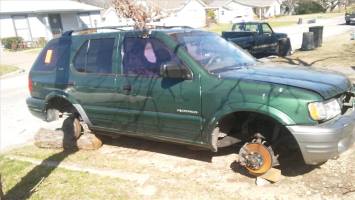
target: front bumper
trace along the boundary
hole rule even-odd
[[[345,114],[334,119],[319,125],[311,126],[287,126],[288,130],[293,134],[298,143],[305,162],[307,164],[313,165],[321,163],[326,161],[329,159],[336,157],[341,153],[345,151],[350,147],[351,147],[355,140],[355,111],[351,110]]]

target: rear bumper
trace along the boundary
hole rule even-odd
[[[351,147],[355,140],[355,111],[352,110],[341,116],[322,124],[314,126],[287,126],[288,130],[293,134],[297,141],[300,147],[305,163],[313,165],[321,163],[326,161],[329,159],[334,158]]]
[[[41,99],[30,97],[26,99],[26,102],[30,112],[31,112],[31,114],[43,120],[45,120],[45,101]]]

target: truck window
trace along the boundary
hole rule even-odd
[[[128,37],[124,39],[123,70],[124,75],[136,75],[151,76],[155,77],[159,76],[160,72],[160,66],[164,63],[172,61],[178,62],[178,60],[171,50],[166,47],[162,42],[157,39],[153,38],[144,38]]]
[[[268,24],[262,24],[262,27],[263,33],[271,34],[273,31],[272,30]]]
[[[240,24],[235,24],[233,27],[233,31],[242,32],[253,32],[257,33],[259,32],[258,25],[259,24],[250,24],[242,23]]]
[[[101,39],[94,39],[86,41],[80,48],[74,58],[73,64],[76,71],[80,72],[89,73],[108,74],[112,74],[112,60],[114,44],[114,38],[105,38]]]

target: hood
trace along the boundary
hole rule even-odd
[[[321,95],[324,99],[329,99],[337,95],[345,92],[351,90],[351,82],[343,75],[339,73],[323,70],[316,70],[304,67],[277,66],[259,65],[255,66],[222,72],[218,75],[222,78],[250,80],[265,82],[285,85],[292,86],[309,90],[313,91]]]

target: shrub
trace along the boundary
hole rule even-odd
[[[39,37],[37,41],[37,47],[39,47],[43,48],[46,44],[47,42],[45,38],[43,37]]]
[[[304,1],[299,3],[295,10],[296,14],[305,14],[318,13],[327,11],[317,2],[313,1]]]
[[[23,42],[23,38],[21,37],[9,37],[1,39],[1,43],[3,44],[6,49],[16,50],[16,49],[20,48]]]

